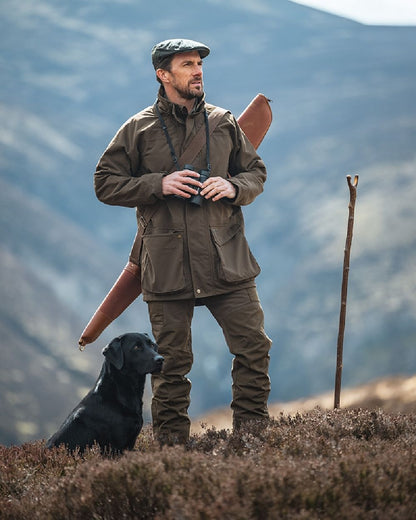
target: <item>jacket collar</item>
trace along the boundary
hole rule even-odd
[[[188,115],[195,115],[202,112],[205,106],[205,94],[198,98],[196,98],[195,104],[192,112],[188,114],[187,108],[173,103],[167,98],[164,87],[160,86],[158,93],[157,101],[159,108],[161,112],[170,113],[177,119],[183,121]]]

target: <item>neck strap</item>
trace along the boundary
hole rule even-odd
[[[182,169],[179,163],[177,156],[174,149],[172,141],[170,136],[165,122],[160,112],[157,102],[155,102],[154,107],[160,122],[168,144],[170,151],[171,156],[178,171]],[[210,141],[209,130],[208,115],[206,109],[204,109],[205,132],[206,136],[206,160],[208,173],[209,175],[211,171],[210,156]]]

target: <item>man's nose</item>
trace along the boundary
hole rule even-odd
[[[201,65],[197,65],[194,67],[193,74],[197,76],[201,75],[202,77],[202,67]]]

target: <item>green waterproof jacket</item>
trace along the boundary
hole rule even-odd
[[[244,234],[244,223],[241,206],[249,204],[262,192],[266,176],[266,167],[230,112],[226,112],[210,138],[211,175],[227,178],[236,186],[237,194],[235,200],[224,199],[214,202],[204,199],[200,207],[173,196],[165,197],[162,193],[162,177],[175,169],[167,141],[154,107],[150,106],[132,117],[121,127],[99,160],[94,177],[95,192],[99,200],[107,204],[136,208],[140,236],[139,247],[133,248],[130,260],[140,265],[143,297],[144,301],[201,298],[229,292],[254,285],[254,279],[261,271],[251,252]],[[160,88],[157,103],[168,130],[177,158],[181,155],[199,128],[205,124],[203,111],[205,107],[208,114],[215,108],[201,98],[191,113],[170,102]],[[206,148],[204,145],[193,164],[195,170],[206,169]]]

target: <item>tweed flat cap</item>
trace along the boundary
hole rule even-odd
[[[198,51],[201,57],[204,58],[210,53],[209,47],[199,42],[187,39],[170,39],[161,42],[155,45],[152,50],[152,62],[155,69],[159,68],[160,63],[168,56],[178,53],[194,51]]]

